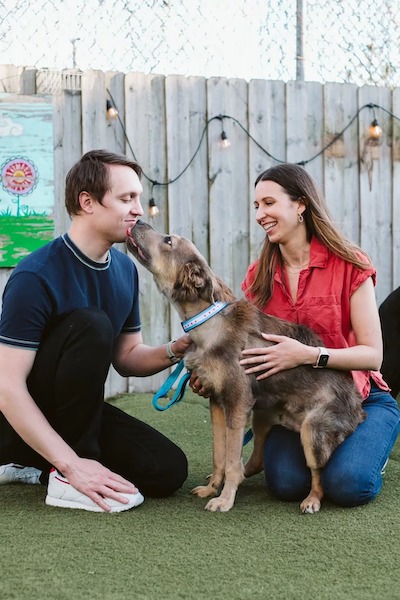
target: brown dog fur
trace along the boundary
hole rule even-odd
[[[228,301],[229,305],[205,323],[189,331],[195,347],[185,355],[185,366],[191,371],[196,372],[204,387],[211,391],[210,404],[213,432],[213,472],[207,485],[196,487],[192,492],[200,497],[214,496],[204,508],[211,511],[229,511],[234,503],[237,489],[243,479],[261,471],[263,467],[263,447],[266,436],[273,425],[279,424],[299,432],[312,481],[310,493],[300,505],[302,512],[318,512],[323,494],[320,478],[320,473],[333,451],[365,418],[361,399],[348,373],[331,369],[314,369],[310,366],[300,366],[288,371],[282,371],[260,381],[253,375],[246,375],[244,369],[239,363],[243,349],[270,345],[261,337],[260,332],[289,336],[311,346],[323,345],[317,334],[308,328],[263,313],[245,299],[237,300],[223,281],[214,274],[204,258],[190,241],[179,236],[161,234],[142,221],[138,221],[127,240],[128,250],[152,273],[157,286],[175,308],[183,321],[202,311],[215,301]],[[242,450],[244,433],[251,410],[253,415],[254,450],[244,469],[242,461]],[[222,485],[222,493],[217,496]]]

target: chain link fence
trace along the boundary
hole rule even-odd
[[[0,63],[54,69],[92,69],[166,74],[174,74],[251,79],[283,80],[304,79],[324,83],[330,81],[393,87],[400,86],[400,0],[276,0],[0,0]]]

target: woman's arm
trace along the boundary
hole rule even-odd
[[[368,278],[353,294],[350,299],[350,320],[357,344],[352,347],[337,349],[328,349],[330,355],[327,367],[344,370],[379,370],[382,362],[383,348],[381,328],[372,279]],[[271,346],[264,348],[256,348],[244,350],[241,365],[246,366],[246,373],[260,373],[257,379],[262,379],[280,371],[305,364],[312,365],[316,363],[319,353],[317,348],[305,345],[291,338],[284,336],[261,334],[265,339],[275,343]]]

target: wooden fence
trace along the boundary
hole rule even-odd
[[[400,90],[348,84],[251,80],[156,75],[139,73],[50,71],[0,65],[2,92],[24,94],[52,94],[54,113],[55,209],[56,235],[67,229],[68,221],[63,202],[65,176],[71,165],[90,149],[103,148],[135,156],[145,170],[143,202],[145,210],[150,197],[154,196],[161,213],[154,219],[154,227],[191,238],[209,261],[213,269],[239,294],[241,282],[249,262],[257,255],[263,232],[255,223],[253,203],[253,183],[258,173],[277,162],[271,157],[290,162],[305,162],[305,168],[324,189],[331,212],[341,229],[369,253],[378,271],[377,299],[379,304],[400,282]],[[160,296],[147,272],[139,267],[141,283],[141,310],[144,338],[148,344],[161,344],[180,333],[179,321]],[[128,390],[153,391],[165,380],[165,373],[143,379],[133,378],[128,381],[112,371],[107,382],[107,396]],[[373,148],[368,142],[368,127],[376,116],[383,131],[381,146]],[[106,101],[112,99],[122,121],[107,121],[105,113]],[[232,145],[225,149],[219,144],[222,126]],[[0,272],[0,290],[4,285],[10,270]],[[343,130],[343,134],[326,150],[321,152]]]

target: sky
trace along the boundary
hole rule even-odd
[[[294,79],[296,74],[296,0],[0,0],[0,63],[58,69],[69,68],[149,72],[168,74],[237,77],[249,80],[254,78],[287,80]],[[400,73],[393,72],[400,64],[400,0],[303,0],[304,57],[305,79],[319,81],[351,81],[358,84],[373,83],[380,85],[383,77],[400,85]]]

